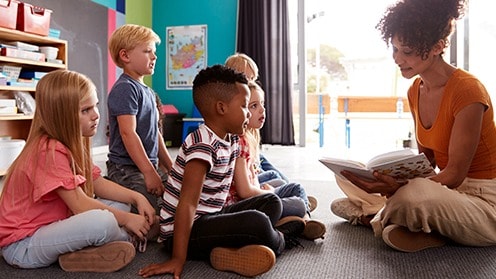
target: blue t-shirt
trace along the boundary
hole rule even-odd
[[[158,136],[159,132],[158,127],[158,121],[159,115],[156,104],[156,95],[149,87],[135,80],[126,74],[122,74],[113,86],[108,96],[109,131],[110,135],[109,142],[109,152],[108,156],[109,160],[117,164],[128,165],[135,165],[124,145],[122,139],[118,126],[117,117],[121,115],[134,115],[136,118],[136,131],[143,145],[148,157],[153,164],[158,165]]]

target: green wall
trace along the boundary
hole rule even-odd
[[[164,104],[172,104],[181,112],[191,116],[193,105],[191,90],[166,90],[166,54],[165,50],[166,44],[166,27],[171,26],[194,25],[207,24],[207,64],[210,66],[216,64],[223,64],[228,56],[234,53],[236,40],[236,24],[238,0],[164,0],[126,0],[126,23],[132,23],[150,27],[161,37],[162,43],[157,46],[157,53],[158,57],[154,75],[151,77],[145,77],[145,83],[152,87],[159,95]]]
[[[181,112],[191,116],[193,105],[191,90],[166,90],[166,81],[165,77],[166,63],[165,49],[166,43],[166,27],[171,26],[194,25],[207,24],[207,64],[210,66],[216,64],[223,64],[228,56],[234,53],[235,49],[236,37],[237,0],[186,0],[182,1],[174,0],[153,0],[152,15],[153,29],[162,38],[162,43],[157,48],[158,61],[155,68],[155,73],[153,76],[153,89],[160,95],[161,99],[164,104],[172,104]]]
[[[125,17],[126,23],[137,24],[148,27],[152,27],[152,0],[126,0],[125,5],[126,12]],[[151,76],[145,76],[144,81],[148,86],[153,87],[153,82]]]

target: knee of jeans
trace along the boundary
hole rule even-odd
[[[307,210],[305,202],[300,198],[298,197],[289,197],[287,198],[283,198],[281,199],[283,206],[283,212],[281,216],[281,218],[288,216],[296,216],[303,217],[306,213]]]
[[[85,212],[89,216],[85,216],[89,222],[95,226],[102,229],[98,231],[103,235],[100,235],[101,238],[108,238],[112,239],[116,235],[120,234],[120,228],[118,223],[113,213],[105,209],[103,210],[99,209],[96,209]]]

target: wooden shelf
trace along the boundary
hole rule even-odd
[[[59,69],[67,69],[68,54],[67,41],[55,38],[32,34],[0,27],[0,41],[5,42],[17,41],[40,46],[51,46],[59,49],[57,59],[63,61],[63,64],[55,63],[51,63],[13,57],[0,56],[0,65],[7,65],[20,67],[26,69],[42,72],[48,72]],[[17,114],[15,115],[0,115],[0,135],[5,135],[9,136],[13,139],[27,139],[31,125],[32,115]],[[23,91],[28,92],[35,97],[35,87],[29,84],[31,86],[12,86],[0,85],[0,98],[13,98],[13,91]]]
[[[33,92],[35,91],[35,87],[25,86],[2,86],[4,85],[0,86],[0,91],[24,91]]]
[[[31,120],[33,117],[33,115],[16,114],[17,115],[4,115],[0,114],[0,120]]]
[[[14,57],[0,56],[0,63],[5,64],[16,64],[29,65],[38,67],[42,67],[50,69],[66,69],[66,64],[51,63],[33,60],[17,58]],[[0,35],[1,37],[1,32]]]

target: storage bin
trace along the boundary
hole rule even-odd
[[[16,29],[17,16],[18,10],[18,1],[14,0],[0,0],[0,27],[3,27],[11,29]]]
[[[2,171],[6,171],[21,152],[25,144],[24,140],[17,139],[14,139],[10,140],[0,140],[0,154],[3,154],[0,158],[0,172]]]
[[[56,59],[58,54],[59,49],[55,47],[45,46],[40,46],[39,48],[41,53],[44,53],[47,59]]]
[[[29,33],[45,36],[47,36],[49,32],[50,23],[51,15],[52,11],[48,9],[41,7],[31,5],[31,4],[20,2],[18,7],[17,22],[17,30],[23,31]]]
[[[168,147],[180,147],[182,144],[183,119],[187,115],[183,113],[177,113],[173,114],[164,114],[162,123],[163,127],[162,132],[165,144]]]

